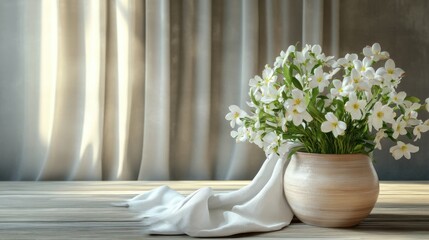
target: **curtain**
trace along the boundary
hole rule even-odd
[[[265,159],[263,152],[252,145],[241,143],[237,145],[230,136],[229,124],[224,118],[231,103],[246,107],[248,79],[262,71],[264,64],[272,64],[279,52],[292,44],[321,44],[326,53],[339,56],[339,0],[282,1],[278,0],[182,0],[178,1],[154,0],[67,1],[63,0],[6,0],[0,2],[0,71],[0,180],[133,180],[204,179],[249,179],[253,177]]]

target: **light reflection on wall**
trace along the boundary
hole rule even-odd
[[[94,169],[96,163],[100,160],[101,136],[100,131],[102,130],[100,126],[102,122],[101,118],[103,110],[101,107],[102,96],[103,90],[101,76],[101,37],[100,33],[101,21],[101,6],[100,1],[88,1],[84,7],[85,29],[85,87],[84,108],[82,136],[79,153],[79,159],[73,166],[74,168],[70,176],[74,176],[75,171],[79,171],[79,162],[86,160],[91,160],[91,165],[90,169]]]
[[[46,147],[41,151],[45,152],[42,166],[38,178],[39,178],[49,157],[49,147],[51,141],[53,126],[55,105],[58,58],[58,8],[57,1],[41,1],[41,45],[40,80],[40,90],[39,94],[40,98],[39,107],[39,124],[38,129],[39,131],[40,145]]]
[[[124,167],[128,142],[129,116],[130,97],[129,90],[129,48],[128,48],[130,39],[129,38],[130,4],[128,0],[118,0],[116,3],[116,12],[117,46],[118,68],[117,84],[118,94],[118,130],[119,128],[118,136],[119,144],[117,154],[118,163],[116,177],[120,179]]]

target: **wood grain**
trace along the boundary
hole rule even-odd
[[[185,194],[189,193],[201,187],[209,186],[219,192],[225,192],[234,190],[246,185],[249,181],[192,181],[162,182],[130,182],[122,181],[120,182],[0,182],[0,239],[171,239],[178,239],[189,238],[185,236],[151,236],[143,234],[138,217],[138,213],[123,208],[111,207],[111,203],[118,202],[162,185],[167,185]],[[291,238],[370,239],[384,238],[395,239],[410,239],[414,238],[429,239],[429,182],[380,182],[380,193],[376,206],[368,217],[356,227],[340,229],[334,228],[321,228],[306,225],[296,220],[289,226],[279,231],[264,233],[253,233],[234,236],[246,239],[270,239]]]

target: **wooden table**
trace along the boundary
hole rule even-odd
[[[184,194],[188,194],[198,188],[205,186],[210,186],[220,192],[231,191],[247,184],[247,181],[187,181],[165,182],[123,182],[0,182],[0,239],[171,239],[188,238],[184,236],[151,236],[145,235],[140,231],[138,219],[135,213],[125,208],[111,207],[111,202],[119,202],[161,185],[168,185]],[[429,239],[429,182],[382,182],[380,194],[377,204],[369,217],[357,227],[345,229],[333,229],[308,226],[296,220],[289,226],[279,231],[264,233],[245,234],[233,237],[257,239],[301,238],[305,237],[315,239],[326,238],[333,238],[372,239],[376,238],[397,239],[405,239],[412,238]]]

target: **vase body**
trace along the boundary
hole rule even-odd
[[[292,157],[284,175],[284,189],[287,200],[295,215],[303,222],[310,225],[325,227],[350,227],[359,224],[363,219],[369,215],[377,200],[379,192],[379,186],[378,177],[370,159],[367,155],[359,154],[324,154],[296,153]]]

